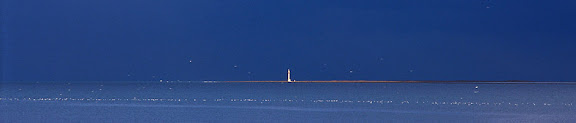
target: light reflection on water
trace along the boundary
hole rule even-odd
[[[10,111],[31,108],[23,111],[34,111],[38,108],[55,107],[67,110],[75,110],[75,106],[92,107],[97,111],[115,109],[105,108],[96,108],[103,106],[120,108],[125,107],[190,108],[216,108],[214,113],[235,111],[245,109],[255,110],[268,109],[296,111],[367,112],[412,113],[410,115],[422,113],[429,115],[453,115],[464,113],[472,116],[488,114],[512,114],[522,116],[534,115],[559,116],[571,116],[575,114],[573,105],[576,101],[576,97],[572,96],[576,85],[564,84],[438,84],[416,83],[169,83],[34,83],[24,84],[4,83],[0,86],[0,114],[11,116]],[[361,118],[365,116],[350,115],[350,117]],[[103,117],[116,117],[113,115],[103,115]],[[193,110],[185,110],[179,112],[193,112]],[[58,114],[58,112],[50,112],[50,114]],[[139,112],[123,112],[131,114]],[[62,113],[63,117],[70,115]],[[252,115],[259,116],[260,112]],[[389,115],[377,117],[387,117]]]
[[[373,104],[390,104],[399,105],[397,104],[406,105],[452,105],[475,106],[491,105],[504,106],[550,106],[554,105],[567,106],[571,107],[573,104],[570,102],[552,103],[518,102],[477,102],[455,101],[411,101],[403,101],[381,100],[350,100],[328,99],[314,99],[312,100],[286,99],[226,99],[222,98],[218,99],[194,98],[189,99],[187,98],[136,98],[136,97],[128,99],[129,98],[62,98],[58,97],[52,98],[25,98],[0,98],[0,101],[36,101],[40,102],[43,101],[64,102],[68,101],[73,102],[93,102],[95,101],[112,103],[116,101],[121,102],[182,102],[197,103],[204,102],[208,103],[213,102],[237,102],[260,103],[347,103],[354,104],[352,103]]]

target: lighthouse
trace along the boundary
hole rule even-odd
[[[288,69],[287,77],[287,81],[289,82],[293,82],[292,81],[290,77],[290,70]]]

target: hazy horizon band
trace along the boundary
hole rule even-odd
[[[251,83],[266,82],[273,83],[277,82],[284,83],[484,83],[505,84],[576,84],[576,82],[570,81],[435,81],[437,80],[431,81],[401,81],[403,80],[390,81],[378,80],[380,81],[360,80],[322,80],[318,81],[267,81],[203,81],[206,82],[229,82],[233,83],[235,82],[240,83],[244,82]]]

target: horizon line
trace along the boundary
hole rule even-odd
[[[253,82],[254,83],[263,82],[278,83],[276,82],[283,83],[488,83],[515,84],[515,83],[522,84],[576,84],[576,81],[532,81],[512,80],[498,81],[492,80],[488,81],[472,80],[314,80],[296,81],[292,80],[294,81],[204,81],[207,82],[229,82],[233,83],[236,82],[240,83],[244,82],[249,83]]]
[[[148,82],[171,83],[191,82],[212,83],[454,83],[463,84],[467,83],[482,84],[482,83],[489,84],[576,84],[576,81],[539,81],[517,80],[501,80],[503,81],[495,80],[483,80],[485,81],[479,80],[311,80],[293,81],[295,80],[290,81],[270,80],[255,80],[257,81],[251,80],[234,81],[218,80],[144,80],[122,81],[101,80],[83,81],[78,81],[64,80],[62,81],[50,80],[48,81],[0,81],[0,83],[43,83],[85,83],[102,82],[106,83],[111,82],[129,82],[133,83]]]

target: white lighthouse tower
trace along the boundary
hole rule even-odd
[[[287,77],[287,81],[289,82],[293,82],[292,81],[290,77],[290,70],[288,69]]]

